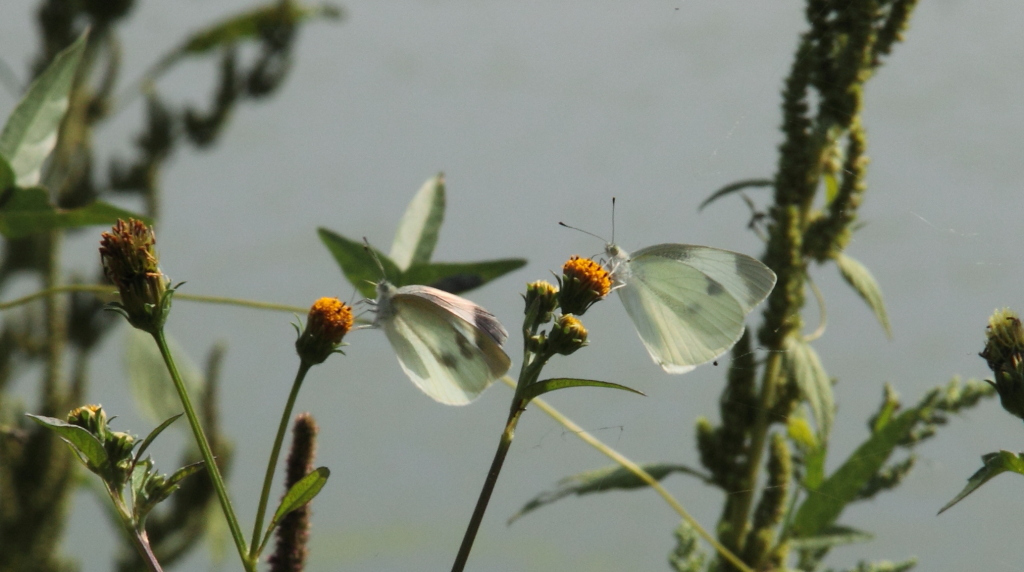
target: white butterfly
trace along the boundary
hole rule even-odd
[[[510,369],[511,360],[501,347],[509,334],[491,313],[466,299],[429,286],[413,285],[397,288],[385,280],[377,283],[376,315],[372,326],[383,329],[404,371],[419,389],[438,402],[450,405],[464,405],[472,401],[486,388]]]
[[[689,372],[698,365],[711,361],[728,351],[742,337],[745,316],[770,293],[776,282],[776,275],[766,266],[754,258],[739,253],[704,246],[675,244],[661,244],[644,248],[631,255],[611,242],[605,246],[614,286],[650,355],[666,372],[679,374]]]

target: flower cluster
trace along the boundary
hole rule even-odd
[[[607,296],[611,288],[611,279],[608,271],[592,259],[573,256],[563,266],[563,274],[560,280],[559,299],[559,304],[564,314],[583,315],[591,305]]]
[[[527,338],[528,349],[534,353],[552,355],[568,355],[586,345],[588,332],[578,318],[591,306],[608,295],[611,288],[611,279],[607,270],[591,259],[573,256],[563,266],[559,288],[545,281],[538,281],[528,284],[525,296],[527,321],[526,326],[534,333]],[[540,328],[555,320],[549,332],[537,332]],[[555,313],[559,308],[562,314],[556,318]]]

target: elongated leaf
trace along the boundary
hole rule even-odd
[[[432,286],[456,294],[471,290],[525,265],[526,259],[513,258],[480,262],[460,263],[432,263],[425,265],[413,265],[401,277],[402,285],[419,284]]]
[[[99,201],[80,208],[68,210],[58,209],[49,204],[48,194],[43,188],[9,188],[5,199],[0,205],[0,234],[9,238],[17,238],[58,228],[68,228],[98,225],[111,225],[119,219],[135,218],[145,221],[149,219]]]
[[[367,250],[363,242],[357,242],[324,228],[319,228],[318,233],[321,240],[334,257],[346,278],[363,296],[371,299],[376,297],[375,284],[383,278],[387,279],[397,286],[402,286],[402,273],[389,257],[373,248],[387,276],[381,277],[381,271],[373,257]]]
[[[179,414],[183,408],[170,376],[152,336],[134,328],[129,328],[126,332],[124,351],[125,366],[132,394],[141,412],[154,423],[162,421]],[[198,398],[205,385],[201,371],[176,340],[168,335],[168,345],[182,379],[193,400]],[[188,425],[182,425],[183,430]]]
[[[646,395],[639,391],[620,384],[595,380],[568,378],[553,378],[550,379],[538,381],[528,386],[524,391],[522,397],[527,403],[534,398],[549,392],[561,389],[573,387],[589,387],[612,388],[626,391],[641,395]]]
[[[830,526],[814,537],[794,539],[790,540],[790,548],[796,550],[815,550],[831,548],[837,546],[857,543],[868,542],[874,538],[873,534],[844,526]]]
[[[886,462],[896,445],[905,438],[921,418],[921,411],[916,407],[894,417],[887,423],[880,427],[850,455],[846,461],[801,503],[791,524],[792,538],[807,538],[817,536],[833,525],[847,504],[853,500],[864,485]]]
[[[892,336],[890,324],[880,288],[870,271],[858,261],[843,253],[839,253],[835,259],[838,268],[843,278],[869,306],[882,326],[888,338]]]
[[[516,513],[508,519],[507,524],[511,524],[526,514],[570,495],[581,495],[598,492],[634,489],[649,486],[645,482],[623,467],[616,465],[584,472],[563,478],[558,483],[557,488],[540,494],[529,501]],[[700,472],[684,465],[664,463],[641,464],[642,469],[658,481],[675,472],[693,475],[705,480],[708,478]]]
[[[330,470],[326,467],[319,467],[308,474],[293,485],[283,498],[272,519],[269,528],[271,529],[285,516],[292,511],[301,507],[314,498],[320,491],[326,483],[330,475]]]
[[[783,365],[786,375],[798,385],[805,400],[810,408],[822,442],[827,442],[834,417],[834,399],[831,382],[815,350],[799,336],[789,336],[784,344]]]
[[[175,421],[185,413],[180,413],[167,419],[156,428],[150,432],[139,447],[135,455],[135,459],[140,459],[144,453],[156,438],[160,434]]]
[[[720,198],[729,194],[740,191],[746,188],[759,187],[769,187],[774,185],[774,181],[770,179],[748,179],[735,182],[725,186],[715,192],[699,205],[698,210],[701,210],[711,203]]]
[[[413,198],[399,223],[389,256],[401,270],[406,270],[413,264],[428,264],[436,246],[444,217],[445,205],[445,185],[443,173],[438,175],[425,182]]]
[[[990,480],[1001,473],[1009,471],[1024,475],[1024,453],[1014,453],[1004,450],[994,453],[989,453],[982,456],[983,467],[970,477],[968,483],[960,493],[940,509],[938,514],[942,513],[976,490]]]
[[[286,23],[293,25],[309,19],[340,19],[343,13],[339,7],[328,4],[317,6],[305,6],[295,2],[273,2],[227,19],[192,35],[179,50],[183,54],[201,54],[223,46],[232,44],[244,39],[257,38],[262,30],[278,23],[282,20]]]
[[[201,460],[182,467],[175,471],[166,481],[167,485],[172,485],[177,486],[182,480],[204,468],[205,461]]]
[[[35,79],[10,116],[0,135],[0,155],[6,158],[14,172],[18,186],[33,186],[39,184],[41,167],[56,144],[59,128],[68,107],[70,93],[89,32],[85,32],[73,43],[57,55],[44,72]]]
[[[41,425],[57,433],[61,439],[68,443],[83,462],[89,465],[91,469],[101,469],[108,463],[108,455],[100,440],[87,430],[79,426],[70,424],[62,420],[50,417],[25,414]]]

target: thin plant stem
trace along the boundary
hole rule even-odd
[[[295,401],[306,375],[313,364],[302,359],[281,418],[278,430],[268,463],[254,524],[251,546],[250,559],[254,561],[258,561],[259,553],[262,548],[261,537],[262,528],[275,470],[280,451],[287,429]]]
[[[226,297],[208,296],[189,294],[175,291],[174,301],[186,300],[196,302],[238,306],[256,309],[288,312],[302,314],[308,311],[308,308],[288,305]],[[32,301],[41,298],[45,298],[57,293],[90,292],[100,295],[109,295],[111,300],[116,300],[117,293],[112,285],[88,284],[68,284],[45,289],[8,302],[0,302],[0,312]]]
[[[627,457],[601,441],[579,426],[555,408],[539,397],[530,401],[574,435],[641,479],[659,494],[667,504],[724,558],[742,572],[754,572],[751,568],[743,563],[741,559],[723,545],[712,535],[705,530],[684,508],[679,501],[652,476],[641,467]],[[515,382],[507,376],[500,378],[509,387],[515,388]]]
[[[206,469],[212,481],[240,557],[246,570],[250,572],[256,572],[255,563],[249,558],[247,546],[229,497],[226,488],[223,478],[213,456],[210,446],[180,375],[177,369],[167,344],[163,328],[159,328],[153,335],[176,388],[195,438],[205,463]]]
[[[125,531],[129,539],[150,572],[163,572],[161,566],[152,550],[145,530],[136,528],[133,524],[131,515],[124,503],[120,495],[116,492],[108,488],[107,491],[110,496]]]
[[[460,572],[464,570],[477,533],[507,454],[512,443],[517,423],[524,409],[518,408],[511,412],[502,435],[489,471],[468,526],[455,561],[452,568],[452,572]]]

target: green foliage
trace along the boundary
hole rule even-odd
[[[844,253],[838,253],[834,259],[843,278],[861,297],[869,306],[884,329],[887,336],[891,338],[892,334],[888,315],[883,300],[880,288],[871,272],[857,260]]]
[[[0,234],[8,238],[20,238],[57,229],[99,225],[111,225],[119,219],[136,218],[147,221],[149,219],[100,201],[75,209],[60,209],[50,204],[47,191],[39,187],[23,188],[8,188],[8,193],[0,209]]]
[[[815,350],[799,336],[790,336],[785,341],[782,362],[786,377],[796,385],[804,401],[809,405],[822,443],[827,442],[834,417],[835,406],[831,380],[827,374]]]
[[[983,466],[969,478],[968,483],[960,493],[939,510],[939,515],[976,490],[981,486],[996,476],[1008,471],[1024,475],[1024,453],[1013,453],[1009,451],[1002,450],[995,453],[989,453],[982,456]]]
[[[522,394],[524,404],[537,397],[546,393],[557,390],[574,387],[591,387],[610,388],[622,390],[634,393],[640,395],[646,395],[641,392],[623,385],[604,381],[570,378],[553,378],[535,382],[526,387]]]
[[[310,502],[319,493],[326,483],[330,475],[330,470],[326,467],[319,467],[308,474],[293,485],[283,497],[268,526],[261,545],[265,544],[273,530],[286,515]]]
[[[525,259],[505,259],[468,263],[431,263],[430,258],[436,245],[443,220],[445,204],[445,190],[443,177],[438,175],[425,183],[411,201],[399,224],[391,250],[391,256],[387,256],[370,246],[324,228],[317,229],[321,240],[334,257],[346,278],[366,298],[376,298],[375,284],[384,278],[397,287],[415,284],[432,286],[453,293],[459,293],[471,290],[525,265]],[[383,268],[383,277],[377,260]]]
[[[242,40],[258,38],[260,33],[273,26],[283,24],[293,26],[307,20],[320,19],[329,19],[336,20],[342,18],[342,11],[339,7],[329,4],[314,6],[306,6],[293,2],[275,2],[234,16],[192,34],[176,52],[174,57],[203,54],[207,53],[214,49],[229,46]]]
[[[0,135],[0,155],[6,159],[16,176],[16,183],[21,187],[34,186],[40,183],[40,173],[44,162],[57,143],[58,131],[69,105],[71,91],[86,44],[87,33],[83,33],[75,42],[58,54],[44,72],[37,77],[8,119]]]
[[[71,448],[83,463],[92,471],[98,473],[107,470],[109,463],[108,455],[103,443],[94,435],[84,428],[71,424],[56,418],[30,414],[25,414],[36,422],[58,434]]]
[[[560,480],[556,489],[544,492],[531,499],[518,511],[508,519],[507,523],[510,524],[532,511],[571,495],[581,495],[618,490],[628,490],[648,487],[647,483],[625,468],[618,465],[587,471],[566,477]],[[640,464],[642,469],[659,482],[670,474],[679,473],[695,476],[704,481],[708,481],[710,477],[685,465],[662,463]]]

